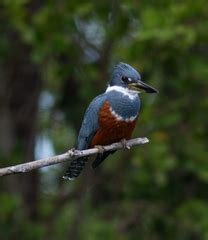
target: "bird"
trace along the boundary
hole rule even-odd
[[[116,152],[114,151],[106,152],[102,151],[102,146],[108,145],[120,141],[125,144],[131,137],[137,121],[140,110],[141,101],[139,95],[143,91],[147,93],[157,93],[158,90],[148,85],[142,81],[140,73],[127,63],[119,62],[113,69],[106,91],[93,99],[85,113],[78,136],[76,147],[77,150],[83,150],[96,147],[100,150],[96,158],[92,164],[92,168],[97,168],[110,154]],[[72,180],[78,177],[85,166],[86,162],[88,161],[88,157],[81,157],[73,160],[62,178]]]

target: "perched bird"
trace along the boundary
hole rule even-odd
[[[154,93],[158,92],[156,89],[142,82],[140,74],[131,66],[125,63],[119,63],[114,69],[106,91],[102,94],[96,97],[90,104],[85,114],[79,134],[76,149],[81,150],[87,149],[96,146],[102,146],[123,140],[127,140],[131,138],[133,131],[135,127],[140,108],[140,99],[138,94],[142,91],[149,93]],[[71,180],[78,177],[89,157],[82,157],[72,161],[63,178]],[[92,164],[92,168],[96,168],[100,163],[106,159],[111,152],[100,152]]]

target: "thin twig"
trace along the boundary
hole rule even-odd
[[[26,163],[13,166],[6,167],[4,168],[0,168],[0,176],[10,175],[12,174],[23,173],[31,171],[35,169],[42,168],[48,166],[53,165],[70,160],[71,161],[80,157],[88,156],[97,154],[100,150],[97,148],[91,148],[93,149],[81,150],[69,150],[68,152],[58,155]],[[137,138],[126,141],[126,148],[130,148],[135,145],[144,144],[150,141],[145,137],[146,138]],[[117,142],[107,146],[104,146],[104,151],[116,150],[123,149],[124,147],[124,146],[121,142]]]

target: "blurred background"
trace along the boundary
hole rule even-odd
[[[77,136],[85,109],[93,98],[105,90],[111,69],[117,62],[122,61],[130,64],[140,72],[144,81],[158,89],[160,93],[155,95],[141,94],[142,108],[134,137],[148,137],[151,143],[135,147],[128,151],[122,150],[111,156],[95,171],[88,167],[76,181],[71,182],[61,179],[67,165],[66,163],[23,174],[4,177],[0,178],[0,239],[72,239],[76,240],[119,239],[124,240],[129,239],[154,240],[167,239],[190,240],[208,239],[208,154],[207,150],[208,96],[208,17],[208,0],[158,1],[145,0],[137,1],[80,1],[2,0],[0,6],[0,167],[17,164],[61,153],[75,146]]]

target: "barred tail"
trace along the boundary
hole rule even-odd
[[[88,157],[84,157],[76,159],[71,162],[69,167],[63,177],[65,179],[72,180],[78,177],[80,174],[85,165],[88,160]]]

